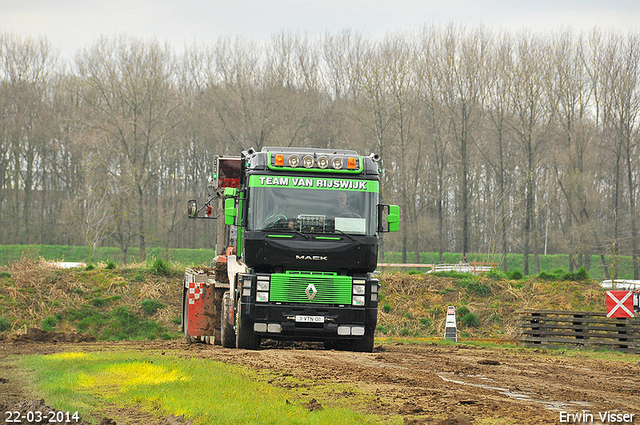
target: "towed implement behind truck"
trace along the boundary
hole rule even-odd
[[[328,347],[372,352],[376,327],[379,284],[372,274],[377,267],[379,233],[399,230],[399,207],[380,203],[380,181],[377,155],[362,156],[352,150],[337,150],[269,147],[257,152],[252,150],[244,151],[239,158],[217,157],[208,201],[200,208],[195,201],[188,201],[189,218],[214,218],[214,211],[218,212],[218,252],[223,252],[212,269],[186,270],[183,296],[183,329],[189,342],[196,338],[215,342],[229,348],[258,349],[262,339],[302,341],[321,341]]]

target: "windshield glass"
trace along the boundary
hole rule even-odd
[[[257,176],[251,176],[249,196],[248,223],[248,230],[341,234],[362,235],[375,235],[377,230],[378,181],[373,181],[316,178],[304,180],[307,188],[296,186],[291,180],[285,181],[263,177],[260,184]],[[338,187],[329,189],[323,187]],[[343,182],[350,182],[347,186]],[[252,181],[255,187],[251,187]]]

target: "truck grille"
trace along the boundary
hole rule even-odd
[[[352,278],[348,276],[340,276],[334,273],[328,272],[296,272],[291,271],[284,273],[271,274],[271,285],[270,302],[302,303],[325,304],[351,304],[352,284]],[[310,300],[306,293],[308,286],[312,284],[317,292]]]

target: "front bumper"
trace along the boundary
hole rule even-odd
[[[305,341],[318,341],[358,339],[364,337],[365,333],[374,331],[377,324],[377,308],[345,306],[341,307],[331,306],[267,303],[251,304],[247,303],[242,309],[252,319],[254,332],[263,338]]]

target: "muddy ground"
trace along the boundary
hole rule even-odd
[[[268,369],[306,380],[304,385],[296,390],[303,397],[313,395],[311,386],[337,383],[352,386],[369,395],[358,408],[362,411],[383,416],[398,414],[403,416],[405,424],[473,423],[492,417],[498,423],[539,424],[562,423],[561,411],[570,414],[591,413],[599,424],[598,412],[634,414],[635,423],[640,423],[640,365],[635,362],[610,361],[579,356],[568,356],[559,351],[534,351],[506,350],[463,345],[393,344],[376,345],[374,353],[361,353],[327,350],[315,345],[279,346],[267,343],[258,351],[236,350],[201,344],[188,344],[182,341],[131,342],[33,343],[0,341],[0,407],[10,408],[17,403],[38,397],[27,390],[28,377],[19,373],[8,359],[13,355],[70,351],[95,351],[121,349],[160,350],[167,353],[240,364],[259,369]],[[118,424],[154,424],[150,416],[138,411],[110,406],[104,412]],[[323,397],[310,404],[330,406],[337,400],[356,396],[352,391],[330,394],[325,391]],[[182,419],[166,418],[163,423],[183,423]],[[281,381],[274,379],[272,385],[282,385]],[[458,415],[458,421],[445,421]],[[500,417],[512,422],[499,422]]]

